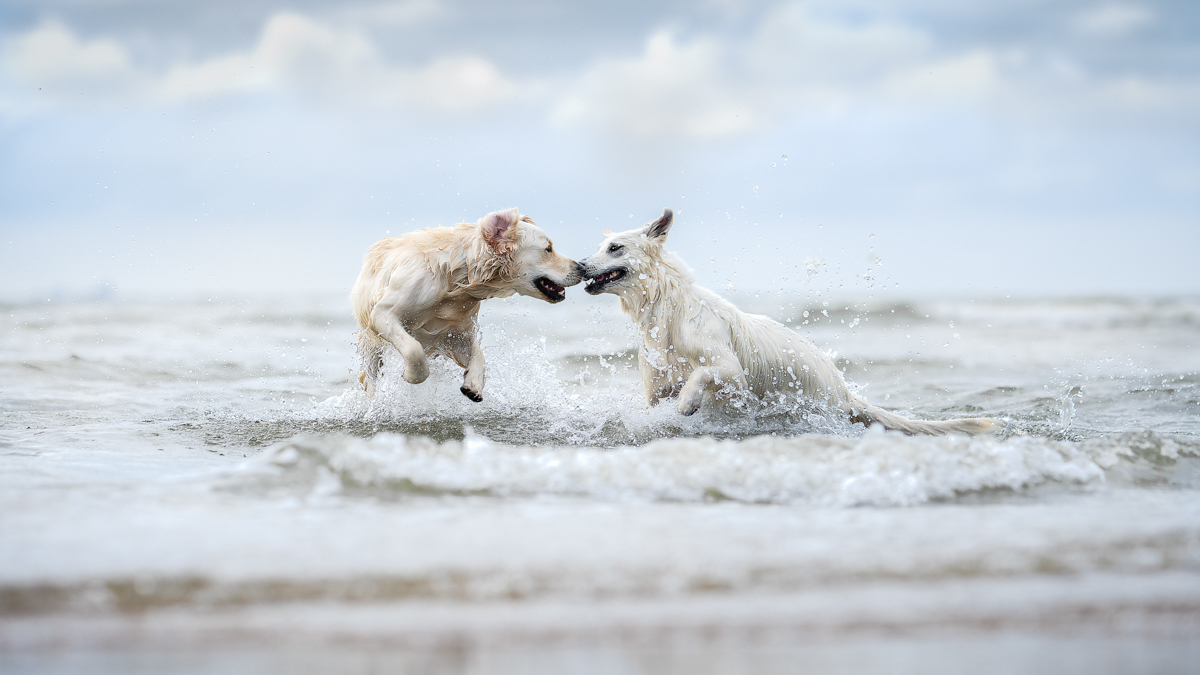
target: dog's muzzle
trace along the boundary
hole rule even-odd
[[[618,268],[592,276],[585,272],[586,281],[585,290],[588,294],[596,295],[602,293],[607,286],[618,281],[626,275],[628,271]]]
[[[552,303],[560,302],[565,299],[565,287],[551,280],[547,277],[540,277],[534,281],[535,287]]]

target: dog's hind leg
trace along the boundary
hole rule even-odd
[[[358,379],[369,397],[373,397],[376,389],[376,383],[379,379],[383,363],[383,347],[375,335],[368,335],[366,330],[359,337],[359,353],[363,363],[364,370],[360,372]]]
[[[463,384],[460,388],[461,393],[469,399],[475,402],[479,402],[483,400],[482,394],[486,379],[485,375],[486,365],[476,332],[472,330],[469,334],[457,335],[446,345],[451,356],[458,364],[465,369]]]

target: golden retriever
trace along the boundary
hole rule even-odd
[[[529,218],[514,208],[489,213],[476,223],[462,223],[452,227],[427,228],[379,241],[369,249],[350,297],[360,330],[360,351],[366,364],[358,379],[372,397],[380,373],[384,345],[391,345],[404,357],[404,380],[415,385],[426,380],[429,373],[426,355],[444,354],[466,370],[460,391],[472,401],[481,402],[485,379],[485,361],[479,345],[477,318],[481,300],[520,294],[555,303],[565,300],[565,288],[582,281],[575,262],[557,253],[549,237]]]

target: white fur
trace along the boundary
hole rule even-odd
[[[485,361],[477,339],[477,316],[481,300],[521,294],[559,303],[564,289],[581,281],[575,262],[554,252],[550,238],[529,219],[514,208],[488,214],[475,223],[464,223],[451,227],[426,228],[375,243],[364,257],[363,267],[350,297],[360,329],[360,349],[366,364],[358,379],[373,396],[385,344],[395,347],[405,360],[404,379],[416,385],[428,377],[427,355],[443,354],[465,369],[462,394],[480,402],[485,382]]]
[[[765,316],[746,314],[714,293],[697,285],[691,272],[677,256],[663,249],[674,216],[668,208],[660,219],[644,227],[617,234],[607,231],[597,253],[579,262],[590,294],[611,293],[619,297],[622,310],[630,317],[642,341],[639,363],[647,400],[652,406],[664,399],[678,397],[678,410],[686,416],[697,412],[706,399],[734,389],[750,391],[760,397],[771,392],[797,392],[845,413],[851,420],[911,433],[938,435],[953,432],[973,434],[993,430],[995,420],[980,418],[933,421],[910,420],[878,408],[849,390],[842,375],[830,357],[794,331]],[[622,275],[609,281],[613,273]]]

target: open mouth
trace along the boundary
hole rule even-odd
[[[544,294],[549,301],[553,303],[559,302],[565,299],[565,288],[546,277],[541,277],[535,280],[534,284],[537,289]]]
[[[585,290],[588,293],[594,295],[601,293],[606,286],[623,278],[626,274],[626,270],[622,269],[614,269],[596,276],[587,280]]]

